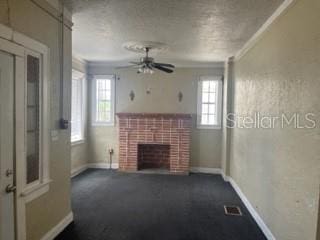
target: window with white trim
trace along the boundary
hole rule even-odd
[[[49,174],[49,124],[50,120],[48,111],[50,98],[48,89],[48,61],[47,48],[40,51],[25,50],[25,85],[22,85],[25,94],[23,103],[26,110],[23,114],[24,116],[25,125],[18,131],[23,130],[25,135],[25,150],[24,154],[25,160],[20,166],[26,169],[22,174],[18,184],[22,187],[21,196],[25,197],[26,203],[34,199],[49,190],[49,185],[50,181]]]
[[[93,80],[92,89],[92,121],[93,125],[114,125],[114,116],[115,94],[115,75],[101,75],[99,76],[95,76]]]
[[[73,70],[72,73],[72,88],[71,109],[71,142],[76,142],[84,140],[84,113],[85,109],[84,108],[85,104],[84,99],[84,87],[85,75],[79,71]]]
[[[209,77],[201,77],[198,86],[198,101],[197,118],[197,122],[198,128],[221,128],[221,120],[222,98],[222,77],[217,77],[211,76],[213,77],[207,76]]]

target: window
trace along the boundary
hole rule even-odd
[[[72,74],[72,88],[71,109],[71,142],[76,142],[84,140],[84,114],[85,110],[84,108],[85,104],[84,99],[84,74],[73,69]]]
[[[201,77],[198,86],[198,107],[197,122],[198,128],[221,128],[221,124],[222,92],[222,82],[221,77]]]
[[[22,157],[26,160],[21,164],[21,168],[25,169],[17,185],[21,186],[21,196],[25,197],[25,201],[28,202],[34,199],[49,190],[49,184],[51,181],[49,177],[49,124],[50,122],[48,109],[50,105],[49,101],[50,97],[48,89],[48,61],[47,48],[43,47],[39,52],[28,50],[25,51],[25,84],[20,84],[25,94],[22,103],[23,103],[25,110],[20,116],[24,116],[24,121],[25,123],[21,129],[17,128],[17,131],[23,131],[25,136],[25,144],[22,145],[26,148]]]
[[[115,88],[115,75],[105,75],[103,76],[95,76],[93,80],[93,84],[92,89],[93,90],[92,95],[93,99],[92,100],[93,105],[92,108],[92,121],[93,125],[114,125],[114,110]]]
[[[41,95],[40,86],[40,55],[35,54],[31,55],[27,55],[27,89],[26,96],[27,94],[26,102],[27,112],[26,110],[27,118],[27,132],[26,130],[27,142],[26,146],[27,148],[26,154],[27,162],[27,169],[26,180],[27,184],[35,183],[39,181],[40,171],[40,166],[39,161],[40,157],[40,151],[39,147],[41,147],[39,139],[40,139],[40,93]]]

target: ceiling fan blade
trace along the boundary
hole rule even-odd
[[[155,61],[154,65],[159,65],[164,67],[175,68],[175,66],[171,64],[163,63],[156,63]]]
[[[136,65],[129,65],[127,66],[121,66],[114,68],[116,69],[120,69],[133,68],[137,68],[140,66]]]
[[[168,73],[172,73],[173,71],[174,70],[163,67],[159,65],[153,65],[153,67],[157,69]]]
[[[142,62],[129,62],[129,63],[137,65],[142,65],[144,63]]]

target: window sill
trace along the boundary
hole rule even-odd
[[[95,127],[114,127],[115,125],[114,121],[113,123],[92,123],[92,126]]]
[[[197,129],[204,130],[211,130],[209,129],[214,130],[221,130],[221,126],[217,125],[197,125]]]
[[[39,197],[49,191],[49,186],[52,181],[53,180],[46,180],[42,183],[40,183],[34,186],[28,187],[21,193],[21,196],[26,200],[24,201],[29,202]]]
[[[75,146],[80,145],[84,143],[85,143],[85,139],[81,139],[77,140],[71,141],[71,146]]]

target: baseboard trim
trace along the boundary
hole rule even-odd
[[[221,174],[222,176],[222,170],[219,168],[212,168],[196,167],[190,167],[190,172],[197,173],[201,173],[216,174]]]
[[[90,168],[97,168],[104,169],[108,169],[110,168],[110,164],[108,163],[92,163],[87,165],[89,169]],[[114,169],[118,169],[119,166],[118,163],[112,163],[111,168]]]
[[[248,199],[237,184],[231,177],[227,176],[225,176],[224,179],[230,183],[242,201],[243,202],[250,213],[255,220],[258,225],[265,235],[268,240],[276,240],[276,239],[269,228],[268,227],[255,209],[252,205]]]
[[[60,234],[73,220],[73,213],[71,212],[63,219],[53,228],[46,234],[40,239],[42,240],[52,240]]]
[[[71,178],[72,178],[78,175],[89,168],[110,169],[110,164],[108,163],[89,163],[91,164],[86,164],[79,167],[75,168],[71,170]],[[119,166],[118,163],[112,163],[111,168],[114,169],[118,169]]]
[[[74,177],[78,175],[87,169],[88,169],[88,165],[86,164],[81,166],[80,166],[76,168],[72,169],[71,174],[71,178]]]

